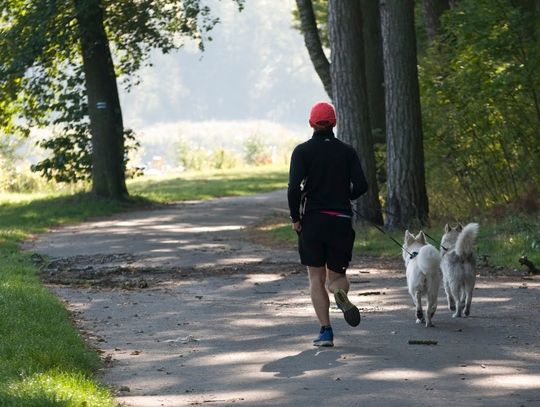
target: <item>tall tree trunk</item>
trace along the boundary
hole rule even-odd
[[[365,60],[365,70],[370,121],[374,143],[385,143],[385,107],[384,84],[384,71],[379,6],[378,1],[370,0],[361,0],[363,37]]]
[[[79,30],[88,101],[88,108],[92,138],[92,192],[98,196],[116,199],[124,199],[128,194],[125,181],[123,122],[118,93],[117,82],[107,36],[104,29],[103,16],[103,6],[100,0],[74,0],[77,21]]]
[[[303,33],[306,47],[311,60],[316,71],[323,84],[324,88],[330,99],[332,98],[332,86],[330,70],[330,64],[323,50],[317,26],[316,18],[313,8],[312,0],[296,0],[300,18],[301,29]]]
[[[336,108],[338,132],[339,138],[352,145],[358,152],[369,186],[368,192],[359,199],[357,205],[359,213],[368,220],[382,225],[382,217],[375,171],[375,162],[369,115],[364,67],[364,55],[362,35],[362,24],[360,3],[356,1],[329,0],[329,34],[332,53],[331,68],[334,102]]]
[[[428,41],[431,42],[433,41],[439,32],[440,24],[440,18],[443,12],[449,9],[450,5],[448,0],[422,0],[422,9]]]
[[[387,184],[388,190],[387,203],[388,215],[385,225],[391,229],[398,227],[418,227],[428,223],[428,201],[425,183],[422,127],[418,77],[414,20],[414,0],[381,0],[380,4],[383,45],[385,85],[386,95],[387,154]]]

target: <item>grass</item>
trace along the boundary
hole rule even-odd
[[[135,194],[159,202],[165,202],[207,199],[216,197],[245,195],[279,189],[287,187],[287,167],[281,166],[270,166],[266,167],[245,168],[229,170],[218,170],[199,172],[187,172],[174,175],[154,177],[146,177],[129,181],[128,186],[131,194]]]
[[[34,406],[38,407],[59,406],[116,406],[110,390],[99,383],[95,377],[95,371],[102,365],[99,356],[87,347],[74,326],[70,316],[60,301],[40,283],[37,267],[33,264],[30,254],[19,251],[19,244],[33,234],[44,232],[53,226],[79,222],[91,217],[106,216],[147,203],[147,198],[158,202],[212,198],[218,196],[242,195],[285,187],[287,178],[286,169],[278,167],[182,174],[175,177],[149,178],[133,181],[129,183],[130,193],[140,195],[131,202],[123,203],[95,199],[89,194],[64,195],[45,193],[23,194],[0,194],[0,406]]]
[[[540,221],[534,217],[512,215],[502,220],[488,220],[480,221],[480,230],[477,242],[477,252],[483,259],[487,266],[498,268],[513,269],[520,269],[519,259],[523,254],[538,267],[540,266]],[[391,239],[372,226],[361,226],[357,228],[354,249],[355,254],[401,258],[401,250]],[[290,225],[286,220],[269,222],[265,227],[266,232],[277,242],[295,244],[297,238]],[[436,245],[441,239],[444,228],[444,224],[435,222],[434,226],[425,230],[435,241],[430,243]],[[399,242],[403,242],[403,232],[395,231],[389,234]]]
[[[0,196],[0,397],[0,406],[82,406],[85,401],[87,406],[114,406],[115,402],[108,389],[98,384],[92,376],[101,363],[96,353],[88,349],[71,322],[70,316],[60,301],[40,284],[36,266],[32,262],[29,254],[21,252],[18,245],[32,234],[46,231],[51,226],[81,221],[89,217],[107,215],[128,209],[133,203],[122,204],[109,201],[97,200],[86,194],[79,194],[72,196],[18,194]]]

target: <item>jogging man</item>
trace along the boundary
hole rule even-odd
[[[296,147],[291,158],[288,191],[288,201],[292,226],[299,236],[299,251],[301,263],[307,266],[312,304],[321,327],[319,335],[312,343],[316,346],[333,346],[333,333],[330,321],[329,310],[330,303],[328,291],[334,294],[334,298],[349,325],[356,326],[360,323],[359,309],[348,300],[349,281],[346,276],[346,270],[351,259],[355,233],[352,227],[352,213],[351,202],[367,191],[367,183],[356,151],[350,146],[335,138],[332,130],[336,123],[335,110],[331,104],[319,101],[311,109],[309,123],[314,130],[312,138]]]

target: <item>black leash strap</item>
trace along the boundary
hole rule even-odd
[[[435,244],[440,244],[437,241],[424,231],[423,230],[424,235],[428,238],[432,240]],[[448,251],[448,249],[442,245],[440,245],[438,246],[444,250],[444,251]]]
[[[410,252],[406,249],[394,238],[390,235],[382,228],[378,225],[366,217],[361,215],[354,207],[352,209],[357,216],[367,221],[378,230],[389,238],[397,245],[408,254],[412,260],[419,253],[417,252]]]
[[[446,252],[449,250],[441,244],[439,244],[439,242],[434,239],[424,231],[421,231],[425,233],[423,234],[434,243]],[[379,209],[380,212],[392,216],[396,216],[391,212],[389,212],[385,210],[381,209]],[[403,226],[402,224],[401,226]],[[353,209],[354,211],[354,208]],[[358,213],[357,214],[358,216]]]

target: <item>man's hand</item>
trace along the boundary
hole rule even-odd
[[[300,233],[302,229],[302,225],[301,225],[300,221],[298,221],[293,223],[292,222],[292,226],[293,230],[294,230],[298,233]]]

